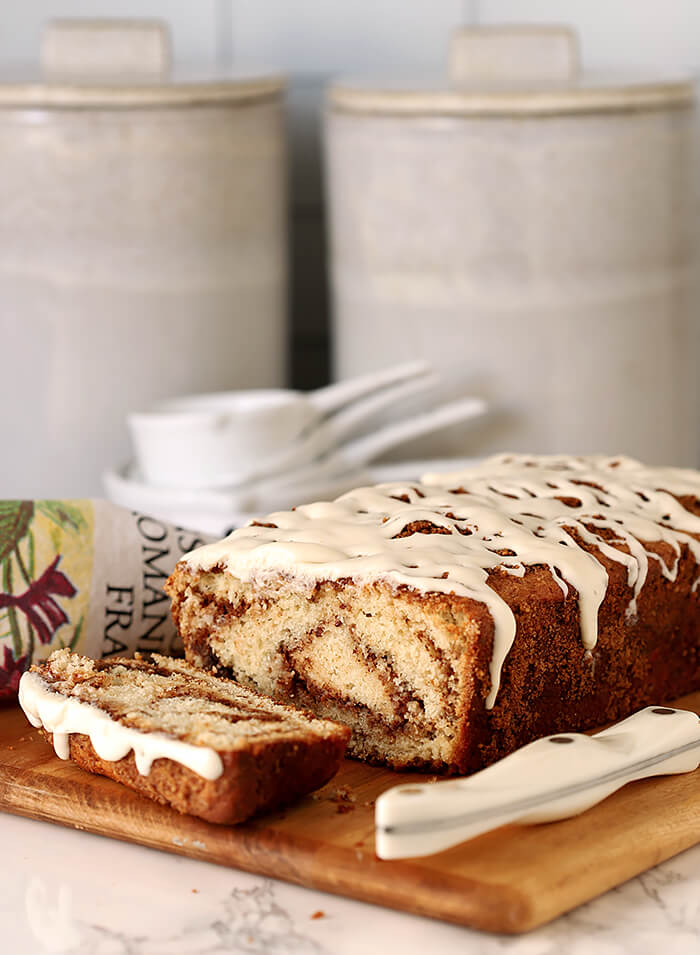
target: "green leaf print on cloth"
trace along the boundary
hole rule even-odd
[[[69,617],[58,598],[72,598],[78,593],[72,582],[59,568],[62,554],[58,552],[39,574],[35,569],[35,542],[33,528],[35,515],[39,512],[63,532],[75,535],[84,529],[85,521],[79,509],[68,501],[0,501],[0,644],[4,644],[0,658],[0,699],[16,695],[19,678],[33,660],[36,641],[41,645],[50,644],[59,629],[69,622]]]
[[[34,501],[0,501],[0,565],[4,562],[27,533],[34,513]]]

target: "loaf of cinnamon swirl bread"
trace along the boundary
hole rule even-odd
[[[174,616],[191,663],[230,676],[259,691],[346,723],[353,729],[350,754],[398,768],[415,767],[451,772],[471,772],[540,735],[586,728],[622,717],[644,704],[667,700],[700,687],[700,473],[688,470],[650,468],[628,458],[505,456],[490,459],[463,473],[427,476],[421,484],[390,484],[356,490],[335,500],[270,515],[184,557],[167,584]]]

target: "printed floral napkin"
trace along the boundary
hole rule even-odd
[[[144,515],[136,514],[103,500],[76,500],[0,501],[0,700],[16,698],[20,677],[33,661],[47,657],[55,648],[67,647],[94,657],[130,654],[137,650],[177,654],[179,647],[163,585],[181,555],[210,539]]]

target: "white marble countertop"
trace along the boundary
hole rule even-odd
[[[246,873],[48,824],[0,813],[0,843],[3,849],[0,871],[0,915],[3,955],[41,955],[46,952],[76,955],[201,955],[219,953],[263,953],[267,955],[349,955],[353,953],[398,952],[409,955],[438,952],[442,955],[591,955],[660,955],[697,955],[700,950],[700,845],[543,928],[521,937],[493,936],[316,892]]]

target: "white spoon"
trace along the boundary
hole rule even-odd
[[[201,529],[210,532],[212,526],[239,522],[238,515],[262,514],[319,499],[328,500],[356,486],[373,482],[365,468],[373,458],[408,438],[483,414],[486,409],[485,401],[475,398],[464,398],[416,416],[410,420],[393,423],[344,445],[321,460],[263,479],[255,479],[246,484],[224,489],[209,488],[157,487],[144,481],[133,467],[105,472],[103,479],[109,498],[118,504],[158,516],[167,514],[168,519],[178,512],[195,514],[192,526],[199,527],[196,518],[197,512],[209,515],[207,526],[201,525]]]
[[[256,499],[260,501],[274,501],[274,507],[283,508],[312,498],[315,488],[325,489],[324,496],[329,496],[328,486],[333,482],[350,487],[365,483],[364,470],[369,463],[390,449],[405,441],[484,414],[488,406],[482,399],[470,397],[454,401],[404,420],[391,423],[342,445],[321,460],[317,460],[295,470],[289,470],[282,476],[258,480],[255,489]]]
[[[365,452],[363,443],[367,435],[346,441],[363,428],[367,427],[379,412],[393,405],[399,405],[408,398],[433,387],[437,380],[434,376],[428,375],[418,379],[394,384],[375,394],[359,399],[319,422],[296,441],[282,448],[278,452],[251,465],[247,479],[228,483],[241,489],[252,481],[288,484],[292,472],[313,473],[316,477],[323,470],[329,473],[366,463],[385,449],[407,439],[412,433],[407,435],[403,422],[386,425],[370,433],[373,439]],[[349,458],[344,461],[344,449],[349,449]]]
[[[161,402],[152,411],[132,413],[127,419],[139,469],[148,483],[155,486],[191,488],[231,486],[244,483],[257,475],[287,468],[303,458],[322,454],[382,408],[431,384],[430,368],[425,362],[412,362],[305,393],[282,389],[256,389],[184,397]],[[326,423],[334,420],[337,430],[329,426],[322,435],[312,436]],[[391,389],[402,383],[402,388],[393,393]]]

